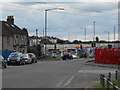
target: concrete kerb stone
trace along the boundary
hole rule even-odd
[[[120,66],[118,65],[108,64],[96,63],[95,64],[95,60],[89,60],[85,62],[85,65],[89,65],[93,66],[104,67],[114,68],[118,68]]]

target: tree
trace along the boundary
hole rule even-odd
[[[78,44],[79,44],[79,41],[77,40],[75,40],[71,43]]]
[[[99,42],[99,37],[96,37],[96,42]]]

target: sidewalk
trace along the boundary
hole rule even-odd
[[[93,59],[86,61],[85,64],[86,65],[96,66],[103,67],[116,68],[120,68],[120,65],[110,64],[105,64],[99,63],[95,63],[95,60]]]

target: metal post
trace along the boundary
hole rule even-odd
[[[44,34],[45,32],[45,39],[47,36],[47,10],[45,10],[45,29]],[[47,43],[45,41],[45,56],[47,53],[47,44],[46,46]]]
[[[47,36],[47,10],[45,10],[45,36]]]
[[[36,45],[38,45],[38,29],[36,29]]]
[[[110,71],[108,77],[109,81],[111,81],[111,74]]]
[[[109,41],[109,31],[108,33],[108,43]]]
[[[86,40],[86,27],[85,29],[85,42]]]
[[[107,90],[111,89],[110,88],[109,79],[107,79]]]
[[[117,81],[118,77],[117,79],[118,73],[118,71],[116,71],[115,74],[115,78]]]
[[[116,90],[115,84],[113,82],[113,90]]]
[[[114,43],[115,41],[115,24],[114,26]]]
[[[95,38],[95,24],[96,22],[94,20],[94,32],[93,41],[96,41],[94,40]]]

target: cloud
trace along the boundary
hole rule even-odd
[[[56,0],[58,1],[54,0],[28,0],[30,1],[26,0],[10,0],[4,1],[6,0],[1,0],[1,2],[24,2],[22,1],[27,2],[36,2],[34,1],[39,2],[118,2],[120,0],[83,0],[85,1],[81,0]]]
[[[63,7],[66,9],[63,11],[58,10],[48,11],[48,33],[51,37],[52,35],[54,36],[66,39],[68,39],[68,35],[70,32],[70,38],[71,40],[78,39],[84,40],[84,30],[80,30],[80,27],[85,27],[86,25],[87,31],[87,39],[92,40],[93,28],[93,21],[96,21],[96,35],[99,35],[101,38],[104,33],[99,33],[107,30],[107,31],[109,30],[112,34],[113,32],[113,25],[116,24],[117,20],[117,3],[98,3],[94,2],[94,3],[85,2],[75,3],[75,0],[74,3],[61,3],[57,2],[52,3],[48,2],[44,3],[38,2],[25,2],[7,3],[3,3],[3,9],[2,13],[3,17],[1,18],[5,19],[7,15],[14,15],[16,24],[22,28],[24,27],[27,28],[30,34],[31,35],[35,35],[33,34],[35,30],[35,29],[39,29],[40,32],[42,32],[44,27],[44,10],[47,9],[52,8]]]

